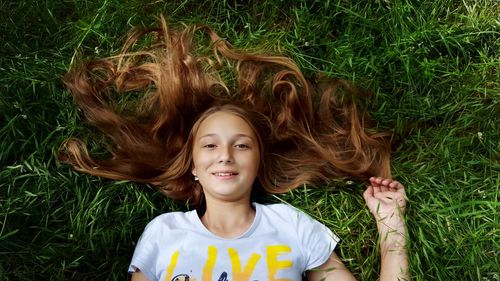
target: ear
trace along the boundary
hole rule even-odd
[[[194,176],[198,175],[196,173],[196,168],[193,167],[192,170],[192,175]]]

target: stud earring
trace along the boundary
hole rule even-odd
[[[194,181],[198,181],[200,179],[196,176],[194,176]]]

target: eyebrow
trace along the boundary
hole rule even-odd
[[[243,134],[239,133],[241,134],[237,134],[236,133],[235,138],[245,137],[251,139],[253,142],[254,140],[254,138],[248,135],[244,134]],[[208,133],[210,134],[206,134],[198,138],[201,139],[207,137],[216,137],[217,135],[218,134]]]

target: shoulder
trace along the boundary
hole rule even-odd
[[[255,205],[259,205],[263,213],[271,213],[279,215],[288,215],[293,211],[291,210],[295,209],[294,207],[288,204],[281,203],[265,205],[255,203],[257,204]]]
[[[192,217],[194,210],[189,212],[172,212],[166,213],[159,215],[152,220],[147,224],[145,228],[144,233],[151,233],[167,231],[171,230],[182,229],[190,227],[193,223]]]
[[[260,205],[263,211],[263,213],[272,213],[281,216],[306,216],[308,215],[299,209],[289,204],[285,203],[276,203],[278,204]]]
[[[258,205],[264,210],[280,211],[287,210],[293,208],[291,205],[283,203],[265,204],[254,203],[257,205]]]
[[[263,216],[266,217],[270,224],[278,225],[286,225],[291,226],[300,236],[310,231],[314,232],[319,230],[324,231],[330,232],[326,226],[322,223],[309,215],[303,211],[291,205],[287,204],[281,204],[262,205],[261,206]]]
[[[310,218],[307,214],[300,210],[289,204],[281,203],[277,203],[279,204],[261,205],[262,214],[269,219],[274,222],[278,222],[279,221],[284,222],[288,224],[293,223],[291,224],[296,224],[305,218]]]

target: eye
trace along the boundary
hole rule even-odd
[[[236,144],[235,147],[239,149],[246,149],[250,148],[248,145],[244,144]]]
[[[214,144],[207,144],[203,145],[203,149],[204,148],[212,149],[216,147],[216,145]]]

